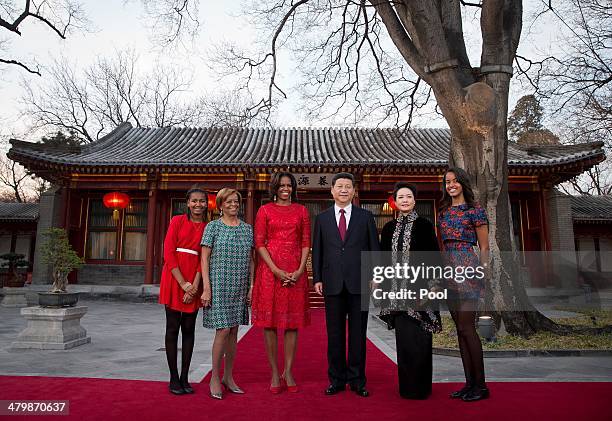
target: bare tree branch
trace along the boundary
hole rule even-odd
[[[29,67],[25,64],[19,61],[15,60],[8,60],[0,58],[0,63],[16,65],[21,67],[23,68],[30,73],[35,74],[39,76],[41,76],[39,69],[34,70]]]
[[[154,44],[161,48],[164,48],[181,41],[186,38],[193,39],[197,33],[200,25],[198,17],[199,11],[199,0],[141,0],[149,20],[149,25]]]
[[[1,4],[4,12],[0,18],[0,28],[4,28],[5,30],[16,34],[22,36],[21,27],[25,21],[39,21],[51,30],[61,39],[65,39],[70,30],[78,28],[83,28],[87,22],[80,5],[72,0],[25,0],[22,7],[15,6],[12,1]],[[0,59],[0,63],[11,65],[16,65],[33,74],[41,75],[39,69],[33,70],[30,65],[25,64],[23,60],[17,59],[7,58],[5,59]]]
[[[14,201],[19,203],[37,201],[36,187],[38,182],[18,163],[7,158],[5,154],[0,155],[0,193],[3,189],[6,194],[2,194],[3,200]]]
[[[548,17],[561,28],[556,44],[559,54],[536,61],[518,57],[526,66],[522,69],[517,58],[516,65],[524,71],[524,75],[551,114],[551,118],[564,143],[577,143],[597,140],[603,141],[608,155],[612,150],[612,42],[612,11],[609,0],[567,0],[556,2],[541,0],[541,9],[535,18]],[[609,173],[611,169],[609,165],[601,164],[568,183],[569,190],[586,194],[600,194],[609,190],[612,185],[612,178]]]
[[[199,126],[214,123],[223,113],[232,114],[233,118],[223,117],[237,125],[261,124],[251,119],[239,95],[227,93],[217,98],[194,97],[190,92],[192,80],[185,71],[179,71],[174,67],[158,65],[150,72],[141,72],[137,55],[133,50],[117,51],[113,58],[99,58],[80,73],[65,59],[56,60],[49,70],[50,77],[35,84],[24,81],[21,114],[30,120],[34,129],[47,133],[59,130],[75,134],[84,142],[95,141],[122,123],[129,122],[138,127],[146,126],[161,127],[186,126]],[[225,104],[219,103],[233,96],[237,98]]]

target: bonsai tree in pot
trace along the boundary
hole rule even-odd
[[[2,264],[2,267],[7,267],[8,269],[6,285],[4,286],[11,287],[23,287],[25,280],[23,276],[18,272],[18,268],[27,266],[30,264],[23,258],[26,257],[22,254],[14,253],[5,253],[7,254],[0,255],[0,259],[5,260],[7,262]]]
[[[53,283],[52,290],[48,293],[43,293],[39,294],[39,304],[42,306],[71,306],[75,305],[78,299],[78,293],[68,293],[66,289],[68,281],[68,276],[73,270],[81,267],[83,263],[83,259],[79,257],[70,244],[65,230],[58,228],[49,228],[43,234],[46,240],[41,248],[41,253],[42,261],[50,265],[53,279]]]

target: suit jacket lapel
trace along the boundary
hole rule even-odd
[[[335,211],[334,206],[332,206],[326,211],[327,215],[326,214],[327,219],[328,229],[335,234],[333,234],[339,243],[342,243],[338,227],[335,216]]]
[[[348,240],[351,233],[354,229],[357,224],[359,219],[361,215],[360,208],[359,208],[354,205],[352,206],[351,215],[347,231],[345,237],[344,242],[345,244]]]

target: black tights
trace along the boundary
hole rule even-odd
[[[482,346],[480,339],[476,331],[475,320],[476,311],[474,303],[468,302],[462,302],[460,303],[455,303],[450,311],[451,315],[456,326],[459,345],[467,386],[485,387],[485,379]]]
[[[187,383],[190,364],[193,352],[195,335],[195,329],[198,312],[189,313],[172,310],[166,305],[166,322],[165,345],[167,360],[170,373],[170,379],[171,383]],[[177,364],[177,349],[179,330],[181,331],[182,337],[182,351],[181,374],[179,379]]]

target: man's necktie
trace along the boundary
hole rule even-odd
[[[346,235],[347,227],[346,222],[345,211],[344,209],[340,209],[340,214],[339,223],[338,227],[340,236],[342,241],[344,241]]]

